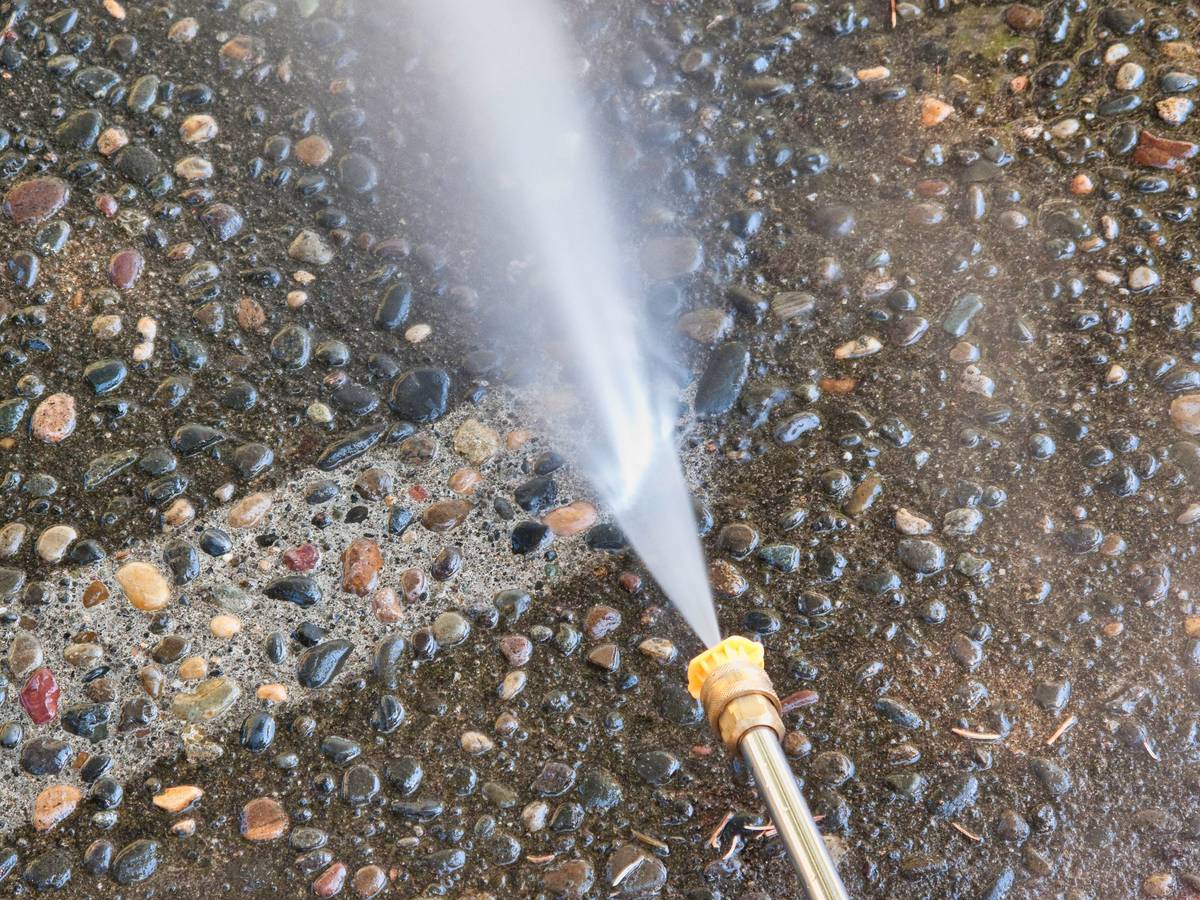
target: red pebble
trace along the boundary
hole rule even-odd
[[[57,716],[60,693],[60,689],[50,668],[43,667],[33,671],[19,695],[19,702],[36,725],[50,722]]]
[[[309,542],[298,547],[285,551],[282,556],[282,561],[287,568],[295,572],[308,572],[313,570],[320,561],[320,553],[318,548]]]
[[[95,204],[98,210],[107,218],[112,218],[118,211],[119,205],[115,197],[110,194],[101,194],[96,199]]]
[[[408,489],[408,493],[411,499],[420,502],[428,499],[429,493],[427,489],[418,484],[415,484]]]
[[[347,868],[344,863],[337,861],[330,865],[312,884],[313,893],[321,897],[332,897],[340,893],[345,883],[347,875]]]
[[[125,290],[131,289],[140,277],[144,264],[144,259],[140,253],[135,250],[123,250],[114,254],[110,259],[108,272],[111,283],[119,289]]]
[[[641,590],[642,584],[642,578],[635,573],[627,571],[619,575],[619,584],[625,591],[631,594],[636,594]]]

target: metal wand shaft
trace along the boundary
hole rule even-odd
[[[752,771],[757,785],[778,833],[784,844],[809,900],[849,900],[822,836],[804,799],[775,733],[767,727],[757,727],[747,731],[739,743],[739,750]]]

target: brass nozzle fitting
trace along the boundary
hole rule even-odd
[[[782,741],[785,731],[781,716],[781,704],[764,669],[762,646],[743,637],[733,636],[692,659],[688,668],[690,694],[701,702],[712,728],[720,737],[730,752],[736,752],[743,736],[754,727],[769,727]]]

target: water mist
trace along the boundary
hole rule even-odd
[[[575,83],[580,67],[553,7],[544,0],[499,3],[494,0],[417,0],[412,6],[420,40],[451,86],[448,114],[472,145],[478,194],[533,251],[549,308],[541,311],[554,322],[554,339],[566,346],[567,377],[581,390],[580,409],[592,436],[580,463],[648,570],[707,647],[721,640],[690,499],[673,439],[674,400],[654,375],[653,355],[638,296],[631,288],[592,137]]]

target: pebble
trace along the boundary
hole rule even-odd
[[[275,840],[285,835],[289,825],[289,819],[281,804],[275,799],[267,797],[260,797],[250,801],[242,808],[239,820],[239,828],[242,837],[249,841],[258,842]]]
[[[474,465],[481,465],[489,460],[496,452],[499,446],[499,435],[497,431],[472,418],[464,421],[455,432],[453,442],[455,451]]]
[[[933,525],[927,520],[903,508],[898,508],[895,514],[895,523],[897,530],[904,534],[911,535],[922,535],[932,533]]]
[[[114,858],[111,869],[112,878],[120,885],[130,885],[147,880],[156,872],[159,860],[157,842],[146,839],[141,839],[130,842]]]
[[[336,896],[343,889],[347,876],[348,871],[346,865],[339,861],[333,863],[320,874],[312,883],[312,892],[320,897],[329,897]]]
[[[1193,435],[1200,434],[1200,393],[1179,395],[1170,403],[1170,417],[1175,428],[1187,434]]]
[[[366,900],[377,896],[385,890],[388,884],[387,873],[378,865],[367,865],[356,870],[351,880],[351,886],[357,896]]]
[[[182,785],[168,788],[157,794],[152,799],[153,805],[170,813],[180,813],[192,806],[203,796],[204,791],[199,787],[192,785]]]
[[[109,260],[108,271],[109,279],[113,286],[120,290],[129,290],[134,287],[141,275],[144,265],[144,259],[140,253],[135,250],[122,250],[113,255]]]
[[[38,404],[32,415],[30,425],[34,437],[46,443],[56,444],[65,440],[74,433],[77,421],[75,399],[69,394],[59,393],[48,396]]]
[[[332,155],[332,147],[327,139],[320,135],[308,135],[297,141],[294,150],[295,154],[300,161],[306,165],[319,168],[327,163]]]
[[[1140,265],[1131,270],[1128,276],[1128,284],[1130,289],[1136,292],[1148,291],[1157,286],[1161,279],[1160,275],[1148,266]]]
[[[921,99],[920,117],[921,125],[927,128],[933,127],[942,123],[954,112],[953,107],[944,101],[934,97],[928,96]]]
[[[261,522],[273,504],[273,498],[271,494],[260,492],[246,496],[231,508],[228,515],[228,523],[235,528],[247,529],[254,527]]]
[[[134,607],[145,612],[154,612],[162,609],[169,604],[171,597],[171,589],[166,579],[158,569],[149,563],[134,561],[123,564],[117,571],[115,576],[125,596]]]
[[[1184,124],[1190,116],[1194,108],[1194,103],[1190,98],[1179,96],[1171,96],[1157,102],[1155,108],[1159,118],[1168,125],[1177,126]]]
[[[553,510],[544,515],[543,521],[554,533],[558,537],[569,537],[584,533],[598,522],[598,512],[592,504],[585,501],[575,501],[567,505]]]
[[[698,384],[692,407],[699,418],[715,418],[726,414],[738,400],[748,377],[750,356],[749,351],[744,345],[736,342],[721,344],[713,353]]]
[[[180,139],[186,144],[196,144],[203,143],[213,140],[218,134],[217,122],[212,116],[204,114],[194,114],[184,118],[179,127]]]
[[[449,404],[450,376],[441,369],[427,367],[410,370],[398,376],[391,386],[388,399],[391,409],[401,418],[414,423],[425,423],[434,421],[444,415]]]
[[[907,566],[915,572],[927,575],[936,573],[945,567],[945,550],[934,541],[915,538],[906,538],[899,542],[897,549],[900,560]]]
[[[694,273],[703,265],[704,255],[702,245],[694,238],[686,236],[679,237],[662,237],[648,241],[641,250],[641,260],[642,268],[647,278],[656,281],[669,281]]]
[[[463,642],[468,636],[470,632],[470,625],[462,615],[453,611],[449,611],[439,614],[435,619],[432,626],[433,635],[440,646],[453,646]]]
[[[36,831],[43,832],[51,830],[74,812],[82,798],[82,792],[73,785],[66,784],[50,785],[40,792],[35,799],[32,817],[32,823]]]
[[[175,695],[171,705],[172,712],[176,717],[192,724],[209,721],[220,717],[232,707],[240,697],[241,691],[236,682],[224,675],[205,679],[190,691],[181,691]]]
[[[420,517],[421,524],[431,532],[443,532],[452,530],[462,524],[473,508],[469,502],[461,500],[445,500],[433,503],[423,511]]]
[[[366,538],[357,538],[348,545],[341,557],[343,567],[342,590],[362,597],[366,596],[376,588],[383,563],[383,559],[376,541]]]
[[[391,588],[384,587],[375,591],[372,597],[372,613],[379,622],[386,624],[393,624],[400,621],[404,618],[403,607],[395,591]]]
[[[335,255],[334,251],[318,232],[308,229],[304,229],[297,233],[288,248],[288,256],[294,260],[307,264],[319,266],[324,266],[333,261]]]
[[[21,680],[43,664],[44,655],[41,643],[33,633],[21,631],[14,636],[10,645],[7,659],[9,670],[15,679]]]
[[[325,687],[335,679],[354,649],[352,643],[344,639],[334,639],[309,648],[299,658],[298,663],[297,678],[302,687],[313,689]]]
[[[53,216],[67,204],[70,194],[67,184],[59,178],[47,176],[20,181],[8,190],[0,203],[0,210],[17,225],[41,222]]]

